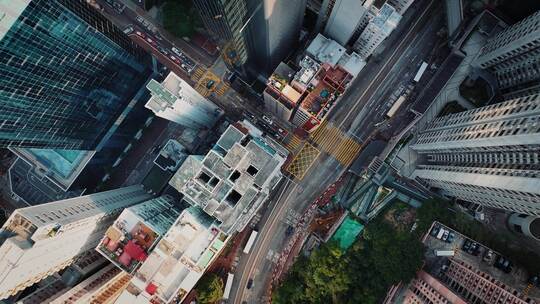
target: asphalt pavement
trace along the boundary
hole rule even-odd
[[[441,7],[439,1],[417,1],[413,10],[393,34],[395,43],[387,46],[385,51],[367,65],[329,115],[329,121],[360,140],[365,140],[376,129],[375,124],[383,111],[381,107],[386,101],[375,96],[383,96],[385,91],[413,77],[416,70],[414,66],[428,56],[436,39],[434,33],[439,30],[440,18],[434,17],[436,9]],[[268,302],[267,293],[269,280],[275,261],[272,257],[280,253],[287,242],[286,230],[289,225],[283,221],[290,213],[302,215],[320,193],[338,179],[346,169],[326,153],[322,153],[301,181],[286,181],[277,192],[276,198],[270,201],[268,207],[259,224],[259,234],[250,254],[242,256],[236,269],[236,274],[229,302],[234,304]],[[247,283],[251,278],[254,282],[251,288],[247,290]],[[400,77],[405,72],[408,77]]]

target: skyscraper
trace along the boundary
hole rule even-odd
[[[414,172],[414,176],[421,179],[434,188],[440,189],[442,194],[457,198],[462,200],[530,215],[540,215],[540,137],[540,93],[508,100],[504,102],[437,118],[418,134],[417,141],[410,147],[419,154],[419,164]]]
[[[503,92],[512,91],[525,88],[536,85],[540,79],[540,11],[537,11],[528,17],[502,31],[489,40],[484,46],[475,62],[478,67],[485,69],[491,72],[496,76],[499,87]]]
[[[188,84],[175,74],[171,72],[162,83],[152,80],[147,84],[147,88],[150,90],[151,96],[145,107],[153,111],[155,115],[169,120],[189,128],[200,129],[208,129],[212,127],[223,114],[223,110],[203,96]]]
[[[359,24],[362,20],[369,9],[372,1],[364,1],[364,2],[357,0],[336,0],[334,3],[327,21],[325,29],[325,35],[335,40],[342,45],[346,45],[356,30]],[[324,15],[319,17],[324,18]]]
[[[103,234],[124,208],[135,205],[152,197],[139,185],[48,203],[16,210],[5,223],[0,232],[1,241],[0,252],[0,300],[9,297],[70,265],[78,256],[96,247]]]
[[[287,1],[269,0],[260,1],[254,0],[194,0],[194,4],[197,9],[207,29],[225,44],[227,55],[235,54],[237,66],[242,66],[248,74],[253,75],[258,74],[269,75],[273,70],[295,45],[299,36],[305,10],[306,0]]]
[[[363,59],[367,59],[374,51],[390,34],[397,26],[402,16],[391,6],[385,3],[374,18],[369,23],[360,35],[358,39],[354,44],[353,48],[358,52]]]
[[[0,146],[36,147],[90,150],[96,146],[150,74],[149,65],[149,56],[108,20],[83,0],[17,0],[19,1],[0,1]]]

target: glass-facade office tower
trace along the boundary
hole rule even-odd
[[[242,65],[248,75],[253,76],[260,74],[268,77],[277,66],[297,44],[306,6],[306,0],[285,1],[277,0],[194,0],[194,5],[197,9],[206,28],[227,45],[226,50],[232,49],[236,54],[238,65]]]
[[[93,150],[150,74],[150,57],[115,26],[84,0],[26,0],[8,1],[0,0],[0,146],[34,147]]]

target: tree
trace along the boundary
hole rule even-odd
[[[175,36],[180,38],[193,36],[195,32],[196,27],[200,26],[201,22],[197,11],[193,7],[191,1],[185,0],[168,0],[163,7],[163,25],[166,30]]]
[[[223,282],[221,278],[215,274],[210,273],[206,275],[201,279],[196,288],[197,292],[197,297],[198,303],[205,304],[213,304],[217,302],[222,298],[223,294],[223,286],[224,288]]]

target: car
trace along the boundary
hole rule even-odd
[[[137,16],[136,19],[136,21],[140,22],[138,23],[143,23],[144,20],[145,19],[140,16]]]
[[[163,36],[162,38],[161,34],[158,33],[154,35],[155,38],[160,41],[163,41]]]
[[[273,123],[272,118],[271,120],[268,116],[264,115],[263,114],[262,118],[264,121],[270,125],[274,124]]]
[[[450,232],[447,239],[446,238],[446,242],[451,243],[453,242],[455,238],[455,234],[454,232]]]
[[[445,230],[443,235],[441,239],[443,241],[447,241],[447,240],[449,236],[449,230]]]
[[[505,272],[505,273],[509,273],[512,271],[512,267],[513,265],[510,260],[502,256],[499,256],[499,257],[494,264],[494,268],[495,267]]]
[[[247,283],[247,289],[251,289],[253,285],[253,279],[250,278]]]
[[[472,241],[468,240],[470,239],[465,239],[465,240],[462,246],[462,250],[466,252],[468,252],[472,244]]]
[[[487,250],[483,257],[483,261],[488,262],[488,263],[492,261],[493,260],[494,252],[491,250]]]
[[[178,49],[179,48],[173,47],[172,46],[171,51],[177,55],[181,58],[185,55]]]
[[[158,45],[158,47],[157,47],[160,52],[166,56],[170,55],[169,54],[169,51],[162,47]]]
[[[431,236],[436,237],[439,232],[440,228],[440,227],[435,226],[435,227],[432,228],[430,232],[430,234]]]
[[[254,120],[256,119],[254,115],[248,112],[243,112],[244,116],[245,116],[253,120]]]
[[[135,31],[135,34],[144,39],[145,38],[145,34],[144,33],[139,31]]]
[[[171,60],[177,64],[180,64],[181,63],[179,59],[173,55],[170,55],[169,57]]]
[[[133,32],[134,30],[133,26],[127,26],[123,31],[125,34],[129,34]]]
[[[288,132],[280,128],[278,128],[278,131],[281,135],[282,136],[284,137],[287,136]]]
[[[469,248],[466,252],[472,255],[478,256],[480,249],[480,245],[478,243],[474,242],[472,242],[470,247]]]
[[[155,47],[156,45],[157,47],[157,43],[149,37],[147,37],[146,40],[148,43]]]
[[[213,80],[209,80],[206,84],[206,88],[209,89],[210,89],[215,85],[215,81]]]

